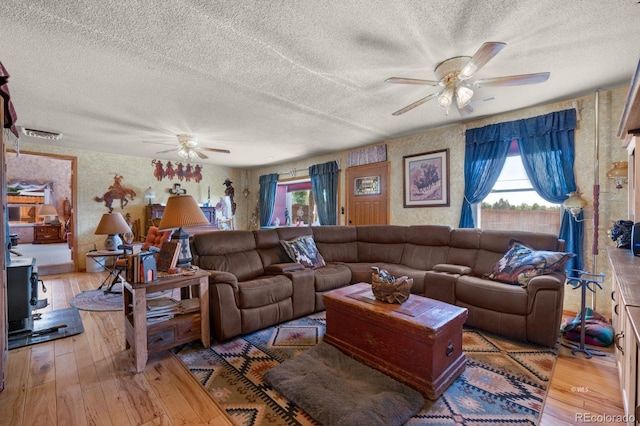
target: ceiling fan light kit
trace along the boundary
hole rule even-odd
[[[444,87],[440,92],[433,93],[393,113],[392,115],[400,115],[436,97],[439,106],[447,110],[454,104],[461,115],[467,115],[473,112],[471,104],[474,93],[473,88],[492,86],[508,86],[534,84],[542,83],[548,80],[550,73],[546,72],[481,79],[473,82],[467,81],[490,60],[507,45],[501,42],[488,42],[483,44],[473,56],[458,56],[447,59],[441,62],[436,66],[434,71],[438,80],[424,80],[411,78],[395,77],[389,78],[385,81],[390,83],[437,86]]]
[[[160,154],[172,152],[177,152],[178,156],[185,160],[192,161],[199,159],[206,159],[210,158],[201,151],[206,149],[207,151],[230,154],[230,151],[225,149],[209,148],[203,148],[198,146],[198,139],[192,135],[184,134],[177,134],[178,144],[178,148],[156,152]]]

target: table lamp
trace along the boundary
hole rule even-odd
[[[189,267],[192,260],[189,241],[189,236],[183,229],[183,227],[207,225],[210,223],[192,196],[179,194],[169,197],[157,230],[162,231],[172,229],[179,229],[172,235],[172,239],[178,239],[180,242],[180,253],[178,258],[177,265],[181,267]]]
[[[148,204],[149,206],[152,204],[153,198],[154,200],[156,196],[155,192],[151,186],[144,191],[144,199],[147,200],[148,200]]]
[[[54,206],[50,204],[42,204],[39,208],[37,212],[37,216],[43,216],[43,220],[46,224],[51,223],[51,219],[47,219],[51,216],[57,216],[58,214]]]
[[[127,224],[123,217],[120,213],[104,213],[94,234],[101,235],[108,235],[104,244],[106,250],[117,250],[120,245],[122,245],[122,240],[118,234],[130,233],[131,229]]]

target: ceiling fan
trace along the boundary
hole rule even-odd
[[[463,116],[473,112],[471,101],[475,88],[495,86],[510,86],[535,84],[547,81],[551,73],[547,72],[479,79],[470,81],[474,74],[505,47],[507,43],[497,42],[485,42],[472,57],[464,56],[453,57],[440,62],[434,70],[438,80],[426,80],[409,78],[393,77],[384,80],[389,83],[438,86],[443,87],[440,91],[431,94],[391,114],[397,116],[405,113],[433,99],[437,99],[439,105],[448,111],[453,104]]]
[[[180,157],[186,160],[192,161],[198,158],[203,159],[210,158],[201,151],[219,152],[229,154],[231,151],[224,149],[210,148],[198,146],[198,139],[192,135],[184,134],[178,134],[177,136],[179,144],[177,148],[156,152],[160,154],[176,151]]]

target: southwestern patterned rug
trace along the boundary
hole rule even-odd
[[[465,328],[463,336],[463,349],[467,357],[466,369],[436,402],[427,400],[424,408],[408,421],[409,425],[430,424],[538,424],[557,355],[557,348],[548,348],[516,342],[478,330]],[[237,425],[277,424],[282,425],[314,425],[315,421],[264,382],[263,375],[268,369],[312,347],[322,340],[325,328],[325,313],[322,312],[285,323],[222,343],[214,343],[211,348],[205,349],[197,343],[184,346],[177,355]]]

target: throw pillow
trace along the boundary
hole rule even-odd
[[[312,236],[302,236],[289,241],[283,240],[280,241],[281,244],[288,256],[295,262],[297,262],[308,268],[316,269],[325,266],[326,264],[322,256],[319,252],[316,246]]]
[[[534,250],[518,241],[512,239],[508,250],[505,254],[493,267],[490,273],[486,274],[484,278],[511,284],[526,286],[531,278],[551,272],[556,271],[561,271],[565,265],[574,255],[573,253]]]

